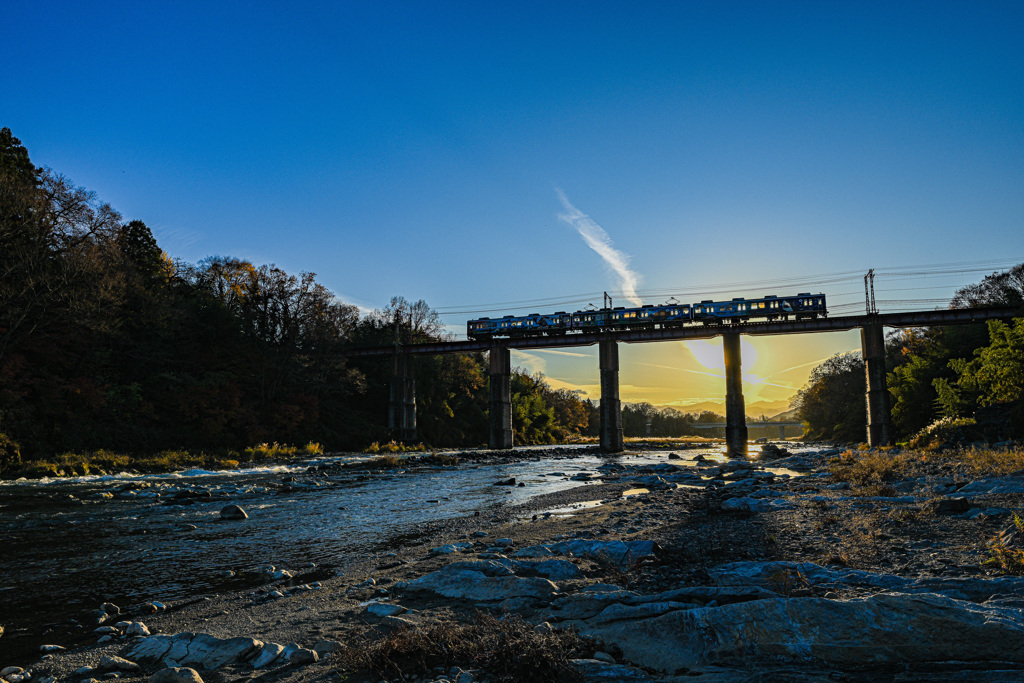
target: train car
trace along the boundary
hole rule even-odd
[[[779,319],[786,320],[792,317],[798,320],[828,315],[824,294],[801,293],[795,296],[780,297],[771,295],[756,299],[735,298],[727,302],[715,302],[708,299],[693,305],[693,321],[705,324],[728,322],[732,323],[745,322],[753,318],[764,318],[770,321]]]
[[[691,305],[672,301],[660,306],[621,307],[583,310],[569,314],[561,311],[553,314],[532,313],[526,316],[507,316],[495,319],[483,318],[467,321],[467,336],[472,339],[525,336],[562,335],[570,331],[579,332],[626,329],[648,329],[678,327],[693,322],[707,324],[738,323],[756,319],[778,320],[818,318],[828,315],[824,294],[801,293],[794,296],[781,297],[770,295],[755,299],[735,298],[730,301],[718,302],[706,300]]]
[[[467,321],[467,336],[472,339],[484,339],[496,336],[527,336],[565,334],[570,325],[571,316],[565,312],[557,312],[553,314],[544,314],[534,313],[524,316],[505,316],[501,318],[493,319],[486,317]]]

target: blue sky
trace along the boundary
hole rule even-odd
[[[471,311],[528,312],[548,305],[500,305],[528,300],[585,301],[607,290],[622,301],[622,278],[583,238],[567,206],[601,229],[632,275],[644,303],[659,303],[676,291],[698,299],[821,290],[851,313],[864,300],[859,279],[866,270],[977,262],[976,272],[877,281],[895,299],[948,297],[956,286],[1024,258],[1024,2],[840,2],[627,2],[8,3],[0,55],[4,75],[0,121],[25,143],[34,162],[62,172],[131,218],[145,220],[169,255],[194,263],[210,255],[231,255],[280,266],[291,272],[311,271],[338,296],[364,307],[382,306],[396,293],[452,313],[444,320],[460,328]],[[691,388],[703,367],[695,350],[685,345],[646,345],[625,353],[624,384],[638,387],[627,399],[678,394],[683,407],[715,391]],[[765,375],[797,364],[792,347],[807,361],[858,346],[855,334],[758,342]],[[591,348],[580,357],[540,353],[520,355],[519,362],[574,388],[594,385],[597,371]],[[657,391],[639,363],[689,369]]]

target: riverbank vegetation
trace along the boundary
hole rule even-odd
[[[895,439],[919,449],[984,442],[996,442],[1024,438],[1024,317],[1018,317],[1006,322],[997,320],[982,324],[896,330],[886,336],[885,358]],[[854,442],[863,441],[866,427],[864,363],[858,352],[833,357],[813,370],[808,386],[801,390],[793,404],[800,419],[806,423],[806,438]],[[958,290],[952,302],[953,307],[996,305],[1019,307],[1024,315],[1024,263],[1006,271],[988,276],[981,282]]]

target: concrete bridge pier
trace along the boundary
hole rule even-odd
[[[489,449],[494,450],[502,450],[511,449],[515,443],[512,424],[511,377],[511,362],[510,349],[507,345],[493,344],[489,351],[490,377],[489,426]]]
[[[623,433],[621,413],[621,402],[619,396],[619,360],[617,344],[614,340],[601,340],[599,344],[599,358],[601,393],[600,406],[600,450],[607,452],[621,452],[624,448]]]
[[[395,351],[392,356],[392,369],[389,399],[388,426],[400,441],[411,441],[416,439],[416,416],[415,383],[413,372],[413,364],[411,356],[400,351]]]
[[[779,440],[785,440],[785,426],[779,426]]]
[[[742,389],[740,339],[739,333],[724,333],[723,340],[726,381],[726,449],[728,457],[746,457],[748,445],[748,432],[746,424],[745,405]]]
[[[861,327],[862,355],[865,362],[866,386],[867,435],[868,445],[872,447],[891,445],[893,432],[892,428],[890,407],[886,376],[885,357],[884,330],[882,325],[877,321]]]

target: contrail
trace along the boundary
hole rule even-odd
[[[599,254],[609,267],[619,276],[623,296],[637,306],[642,305],[642,301],[635,291],[639,281],[639,276],[628,268],[629,256],[614,248],[608,233],[589,217],[571,204],[561,189],[556,187],[557,194],[567,213],[559,214],[559,218],[576,229],[589,247]]]

